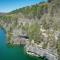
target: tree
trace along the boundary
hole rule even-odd
[[[57,60],[60,60],[60,34],[59,34],[57,42],[57,47],[58,57],[59,59]]]
[[[29,37],[30,41],[33,40],[36,42],[39,42],[39,44],[41,40],[40,40],[41,38],[40,33],[41,35],[40,29],[40,25],[36,22],[35,21],[30,24],[32,25],[26,24],[25,27],[26,28],[24,28],[27,33],[28,37]]]

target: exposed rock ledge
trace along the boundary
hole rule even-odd
[[[35,45],[26,45],[25,47],[27,54],[34,56],[40,57],[39,56],[45,57],[49,60],[58,60],[57,56],[52,54],[46,49],[41,48]]]

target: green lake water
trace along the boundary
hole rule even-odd
[[[24,47],[21,46],[17,47],[18,46],[11,48],[13,47],[8,47],[6,44],[6,35],[3,29],[0,29],[0,60],[43,60],[40,58],[38,58],[27,55],[24,51]]]

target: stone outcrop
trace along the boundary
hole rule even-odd
[[[44,40],[47,44],[47,48],[43,49],[44,48],[40,49],[38,46],[32,45],[34,46],[30,45],[27,45],[26,48],[27,54],[29,54],[37,56],[45,56],[49,59],[47,60],[60,60],[60,56],[59,52],[60,54],[60,49],[58,48],[58,44],[59,44],[60,47],[60,44],[58,43],[56,43],[60,40],[58,40],[58,36],[60,31],[59,32],[60,24],[60,7],[59,9],[60,5],[60,1],[58,0],[50,0],[52,1],[48,0],[51,2],[48,4],[48,13],[43,15],[41,19],[40,20],[44,22],[46,19],[47,25],[49,25],[48,35],[50,38],[46,40],[44,38]],[[52,31],[49,30],[53,29],[52,30]],[[47,34],[47,29],[46,32]],[[47,27],[47,26],[46,25],[46,27]],[[51,34],[50,35],[50,33],[51,33]]]
[[[28,40],[28,38],[25,38],[28,36],[18,36],[14,38],[13,39],[13,44],[16,45],[14,44],[18,45],[22,45],[20,44],[25,45],[26,45],[26,43]]]
[[[18,37],[21,33],[22,35],[22,32],[21,27],[22,29],[21,25],[23,25],[23,26],[27,23],[30,25],[32,23],[33,19],[19,18],[15,20],[16,19],[10,20],[2,20],[0,21],[0,25],[3,26],[3,27],[6,31],[7,32],[8,42],[10,43],[17,44],[21,44],[19,43],[23,44],[27,44],[26,45],[25,47],[27,54],[29,54],[37,56],[47,56],[45,57],[49,60],[60,60],[60,56],[59,52],[60,54],[60,49],[58,47],[58,43],[56,43],[60,41],[59,39],[58,41],[57,35],[58,37],[60,30],[59,32],[60,24],[60,7],[59,9],[60,5],[60,1],[58,0],[49,0],[50,3],[48,3],[48,13],[43,15],[40,20],[39,22],[37,19],[36,19],[38,23],[43,25],[42,21],[43,22],[46,21],[47,25],[45,26],[44,24],[45,28],[50,28],[47,30],[45,30],[44,34],[42,30],[42,35],[44,36],[43,39],[44,40],[40,42],[43,43],[42,45],[45,43],[47,43],[47,45],[45,49],[41,48],[43,47],[38,47],[38,45],[32,44],[34,45],[28,44],[30,42],[26,41],[26,43],[25,42],[25,40]],[[52,31],[49,30],[53,29],[52,30]],[[60,47],[60,42],[59,45]],[[56,33],[57,32],[59,33]]]
[[[41,57],[39,56],[47,58],[49,60],[58,60],[57,56],[53,55],[48,49],[44,49],[35,44],[33,45],[26,45],[25,47],[27,54],[34,56]]]
[[[9,20],[11,21],[7,20],[8,21],[2,20],[0,22],[0,26],[4,28],[6,32],[7,39],[7,43],[12,44],[24,44],[25,45],[27,40],[26,37],[22,37],[25,36],[27,36],[26,32],[22,30],[22,26],[23,26],[28,23],[30,26],[33,20],[31,19],[32,20],[25,18],[19,18],[16,20],[13,19],[13,21]]]

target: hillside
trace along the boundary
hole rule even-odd
[[[31,53],[33,51],[35,54],[37,51],[37,54],[41,55],[40,54],[43,53],[43,56],[45,56],[50,60],[60,60],[60,7],[59,9],[60,5],[60,1],[58,0],[51,0],[53,1],[48,0],[50,1],[47,3],[41,3],[34,5],[21,8],[8,13],[7,15],[1,16],[0,17],[0,25],[4,27],[6,29],[8,38],[8,43],[11,44],[15,44],[13,43],[16,37],[18,38],[19,35],[23,35],[26,34],[29,38],[29,42],[30,44],[27,43],[26,46],[29,46],[27,47],[26,48],[27,53]],[[40,49],[39,48],[42,48],[42,52],[41,52],[39,53]],[[38,48],[38,51],[37,50]]]
[[[36,18],[36,17],[40,19],[43,14],[48,12],[47,8],[48,10],[48,4],[44,2],[34,5],[25,7],[18,9],[15,10],[9,13],[15,14],[22,13],[25,17],[30,18]]]
[[[7,14],[8,13],[1,13],[0,11],[0,16],[3,16]]]
[[[14,10],[8,13],[5,17],[8,16],[14,17],[14,16],[18,18],[23,17],[31,19],[34,18],[35,19],[36,18],[40,19],[43,14],[48,12],[48,3],[43,2],[38,4],[25,7]],[[3,17],[2,15],[1,17]]]

